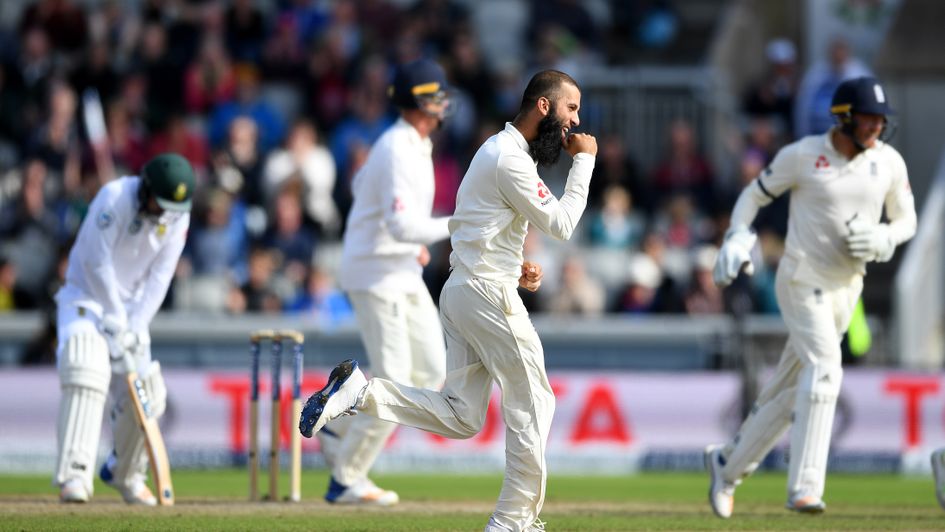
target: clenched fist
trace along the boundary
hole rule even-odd
[[[573,157],[579,153],[587,153],[593,156],[597,155],[597,142],[594,136],[584,133],[570,133],[565,139],[563,144],[567,152]]]
[[[543,273],[541,266],[536,263],[527,261],[522,264],[521,269],[522,274],[519,279],[519,286],[533,292],[537,291],[540,286]]]

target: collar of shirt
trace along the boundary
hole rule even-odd
[[[840,160],[844,161],[844,165],[865,160],[870,161],[874,161],[879,149],[885,144],[877,139],[873,146],[858,154],[852,159],[848,159],[834,147],[832,140],[832,134],[838,128],[835,126],[829,129],[824,135],[824,145],[828,153]]]
[[[416,144],[423,148],[427,154],[432,153],[433,144],[430,137],[422,138],[417,130],[408,122],[402,117],[400,117],[395,124],[396,127],[403,128],[407,130],[408,137],[412,143]]]
[[[510,134],[515,141],[517,145],[531,157],[529,150],[528,143],[524,137],[518,129],[510,122],[506,122],[504,131]],[[537,161],[535,164],[537,165]]]

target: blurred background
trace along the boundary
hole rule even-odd
[[[350,307],[335,283],[352,179],[372,143],[397,116],[386,96],[394,65],[421,57],[434,58],[445,67],[461,106],[435,137],[436,215],[452,214],[457,189],[474,151],[516,113],[526,81],[538,70],[555,67],[572,75],[582,87],[581,130],[597,136],[599,149],[587,210],[573,239],[564,244],[530,232],[524,254],[545,268],[543,288],[523,296],[545,345],[547,367],[558,384],[559,409],[549,454],[586,469],[697,468],[702,446],[730,435],[784,343],[785,332],[774,296],[774,273],[783,247],[789,198],[783,197],[759,213],[755,275],[723,293],[711,282],[711,269],[737,193],[790,141],[830,128],[829,100],[843,79],[872,74],[881,79],[896,113],[893,143],[907,162],[920,220],[920,233],[887,264],[870,264],[862,303],[865,311],[845,341],[846,385],[837,428],[835,467],[893,470],[925,468],[925,448],[945,443],[941,382],[945,203],[942,129],[945,122],[945,39],[940,30],[945,4],[932,0],[140,0],[13,0],[0,6],[0,471],[52,469],[56,401],[54,293],[61,283],[70,244],[97,189],[116,176],[135,175],[150,156],[170,150],[187,157],[198,173],[198,188],[187,246],[162,311],[152,325],[153,352],[168,371],[171,407],[164,424],[173,463],[180,465],[225,465],[242,463],[249,332],[262,327],[294,328],[306,332],[306,389],[318,389],[325,369],[347,356],[364,357]],[[393,468],[448,463],[460,467],[482,459],[501,468],[501,429],[476,443],[444,443],[405,430],[378,467]],[[433,246],[424,276],[435,299],[448,274],[449,243]],[[561,194],[570,159],[543,173],[552,191]],[[88,134],[95,94],[101,103],[106,133]],[[305,463],[319,465],[317,447],[308,446]]]

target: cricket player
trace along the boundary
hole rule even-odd
[[[482,429],[494,381],[502,390],[502,410],[506,429],[506,475],[496,508],[485,528],[489,531],[544,529],[538,518],[544,500],[546,475],[545,448],[556,402],[545,372],[542,346],[516,288],[520,286],[533,291],[540,286],[542,269],[523,260],[523,245],[529,224],[558,239],[569,239],[583,213],[597,149],[595,137],[569,131],[578,125],[581,94],[577,84],[568,74],[547,69],[536,74],[526,87],[519,113],[505,129],[488,139],[476,153],[459,189],[455,212],[449,223],[452,247],[451,274],[440,296],[440,312],[447,338],[447,377],[441,392],[406,386],[378,377],[367,382],[354,361],[345,361],[332,371],[327,386],[310,398],[303,412],[299,430],[308,437],[338,415],[354,412],[371,415],[387,421],[413,426],[450,438],[470,438]],[[550,165],[556,161],[563,147],[574,159],[561,200],[553,195],[538,174],[536,165]]]
[[[354,201],[346,224],[339,281],[352,303],[373,375],[401,384],[437,390],[445,378],[446,358],[444,340],[437,309],[422,279],[422,269],[429,261],[430,256],[425,246],[449,237],[448,217],[431,218],[435,186],[430,135],[439,127],[450,111],[449,89],[443,69],[433,61],[423,59],[400,65],[390,88],[392,102],[400,109],[400,118],[374,144],[365,163],[352,180]],[[318,434],[322,449],[332,473],[325,499],[332,503],[388,506],[399,502],[398,493],[378,488],[366,475],[397,425],[375,418],[361,415],[347,423],[334,423]]]
[[[940,448],[933,452],[931,456],[931,462],[935,486],[936,497],[940,506],[945,510],[945,448]]]
[[[711,479],[709,498],[714,513],[723,519],[732,516],[735,489],[792,425],[786,508],[797,512],[818,513],[824,511],[823,492],[833,419],[842,377],[840,343],[862,289],[866,262],[888,262],[897,246],[912,237],[916,228],[916,215],[905,163],[899,153],[883,140],[891,110],[882,86],[875,78],[863,77],[843,82],[834,93],[830,110],[838,122],[828,133],[806,137],[783,148],[768,167],[741,192],[731,216],[731,225],[714,267],[715,283],[727,287],[741,272],[753,273],[749,254],[756,237],[749,228],[759,209],[787,191],[791,192],[788,231],[784,255],[776,273],[776,295],[789,335],[774,377],[764,386],[752,411],[731,443],[706,447],[705,460]],[[881,222],[884,209],[888,222]]]
[[[166,391],[158,361],[151,361],[149,324],[164,299],[186,240],[195,178],[191,165],[178,154],[160,154],[145,164],[139,176],[119,178],[106,184],[93,199],[70,253],[65,284],[57,294],[58,369],[62,391],[58,420],[58,455],[54,481],[60,488],[61,502],[86,503],[93,494],[93,477],[106,398],[111,387],[114,406],[111,413],[114,450],[100,470],[100,479],[118,490],[127,504],[155,505],[157,500],[144,482],[148,461],[143,432],[138,425],[124,380],[112,375],[126,373],[124,355],[130,355],[150,397],[154,416],[160,416],[166,407]]]

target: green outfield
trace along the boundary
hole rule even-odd
[[[304,530],[369,531],[482,530],[500,488],[500,476],[404,475],[376,475],[376,483],[399,492],[403,503],[389,510],[329,506],[320,499],[328,478],[323,471],[305,472],[302,504],[246,502],[247,477],[244,471],[204,471],[176,471],[174,475],[177,503],[173,508],[135,508],[124,505],[112,489],[98,484],[94,501],[86,505],[61,505],[46,476],[0,476],[0,530]],[[945,513],[936,505],[931,478],[866,475],[830,475],[827,487],[828,512],[819,516],[796,515],[783,509],[785,476],[778,474],[760,474],[748,480],[738,491],[734,517],[726,522],[714,517],[706,502],[707,481],[704,475],[667,473],[617,477],[579,477],[550,475],[543,517],[549,530],[599,531],[656,530],[945,530]],[[283,493],[288,489],[283,475]]]

